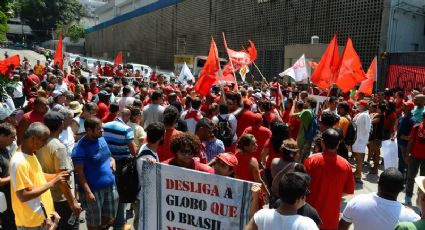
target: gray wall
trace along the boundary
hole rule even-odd
[[[229,47],[235,49],[240,49],[242,45],[247,46],[247,39],[253,40],[257,47],[259,56],[256,62],[265,75],[270,77],[284,70],[284,45],[299,44],[309,44],[311,35],[319,35],[321,43],[328,43],[335,32],[338,32],[338,41],[340,46],[344,46],[348,36],[352,37],[354,45],[362,60],[364,66],[368,67],[372,59],[378,52],[380,39],[384,0],[274,0],[264,3],[258,3],[258,0],[186,0],[181,3],[170,6],[90,33],[86,35],[86,55],[113,59],[119,50],[123,50],[123,57],[125,61],[146,64],[163,69],[173,69],[173,54],[184,54],[207,55],[211,36],[215,37],[221,57],[225,57],[221,33],[225,31]],[[181,41],[177,50],[177,40]]]

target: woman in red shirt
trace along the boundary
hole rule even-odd
[[[295,140],[297,139],[301,123],[301,121],[295,117],[290,117],[289,120],[288,124],[290,132],[290,137]],[[303,110],[304,106],[304,102],[300,100],[296,102],[295,113],[301,112]]]
[[[170,142],[170,147],[171,151],[174,155],[174,157],[167,160],[162,163],[167,164],[185,168],[198,171],[210,173],[214,173],[214,169],[205,164],[199,162],[193,159],[199,152],[201,148],[201,143],[198,137],[193,134],[189,133],[182,133],[173,137]]]
[[[285,109],[282,113],[282,120],[283,122],[288,124],[290,119],[290,116],[289,116],[291,109],[293,105],[293,99],[291,98],[287,98],[287,100],[285,104]]]
[[[212,162],[209,163],[214,169],[216,175],[218,175],[230,177],[234,178],[235,176],[234,168],[238,165],[238,161],[236,157],[233,153],[220,153],[214,158]]]
[[[273,122],[270,127],[272,134],[272,135],[265,143],[263,147],[263,149],[261,153],[261,161],[262,165],[265,165],[265,171],[266,183],[269,187],[270,188],[272,180],[271,173],[271,163],[274,158],[279,158],[280,156],[279,151],[283,141],[289,138],[289,132],[288,128],[284,123],[280,122]]]
[[[258,146],[256,140],[254,136],[250,134],[245,134],[240,137],[237,146],[236,156],[238,160],[238,165],[235,169],[236,178],[253,182],[258,182],[263,184],[260,174],[259,164],[257,160],[253,155],[256,151]]]

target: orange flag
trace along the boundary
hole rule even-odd
[[[210,48],[208,56],[204,66],[200,73],[199,78],[194,87],[196,92],[197,92],[204,96],[209,92],[210,92],[211,87],[216,80],[217,78],[217,73],[220,69],[219,66],[218,53],[217,49],[216,44],[213,38],[212,38],[210,46]]]
[[[372,94],[374,82],[376,80],[377,72],[377,58],[375,55],[375,57],[371,63],[367,73],[366,75],[367,79],[362,81],[360,86],[357,92],[363,92],[366,96],[370,96]]]
[[[339,59],[338,52],[338,47],[337,38],[336,34],[335,34],[328,46],[319,63],[317,67],[312,74],[311,81],[320,88],[323,89],[328,90],[331,85],[335,82],[335,75],[338,68]]]
[[[358,55],[353,46],[351,38],[348,38],[346,44],[345,48],[340,61],[336,84],[341,90],[345,93],[349,91],[353,88],[360,82],[366,79],[366,76],[362,67],[361,61]]]
[[[14,55],[14,56],[4,59],[0,61],[0,73],[2,74],[6,74],[7,71],[9,66],[12,65],[14,65],[15,68],[19,66],[20,66],[20,59],[19,55]]]
[[[54,65],[59,64],[59,68],[62,69],[63,69],[63,50],[62,37],[62,33],[61,31],[59,35],[58,44],[55,52],[54,61]]]
[[[114,67],[118,66],[118,65],[122,64],[122,53],[123,52],[119,51],[114,61]]]

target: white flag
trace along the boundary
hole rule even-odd
[[[303,54],[294,64],[293,66],[287,69],[283,72],[278,75],[280,76],[284,76],[286,75],[291,77],[297,82],[301,81],[308,78],[307,65],[306,67],[305,55]]]
[[[184,84],[187,84],[187,81],[195,79],[194,78],[194,77],[186,63],[184,63],[183,68],[182,66],[181,72],[178,78],[178,81]]]
[[[245,81],[246,75],[250,70],[249,69],[247,65],[243,65],[240,69],[239,72],[241,76],[242,81]]]

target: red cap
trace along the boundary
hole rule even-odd
[[[238,166],[238,161],[235,155],[231,153],[220,153],[215,157],[221,160],[226,164],[231,167],[235,167]]]
[[[255,113],[253,117],[254,118],[253,121],[256,122],[262,122],[263,120],[262,115],[259,113]]]
[[[365,100],[360,100],[357,104],[357,105],[361,105],[367,107],[368,106],[368,102]]]
[[[243,105],[246,106],[252,106],[253,103],[252,102],[250,99],[243,99]]]
[[[411,101],[410,100],[406,102],[403,102],[404,105],[411,110],[413,110],[415,106],[415,104]]]
[[[165,91],[170,92],[174,92],[174,88],[173,90],[172,86],[169,85],[165,87],[164,90]]]

